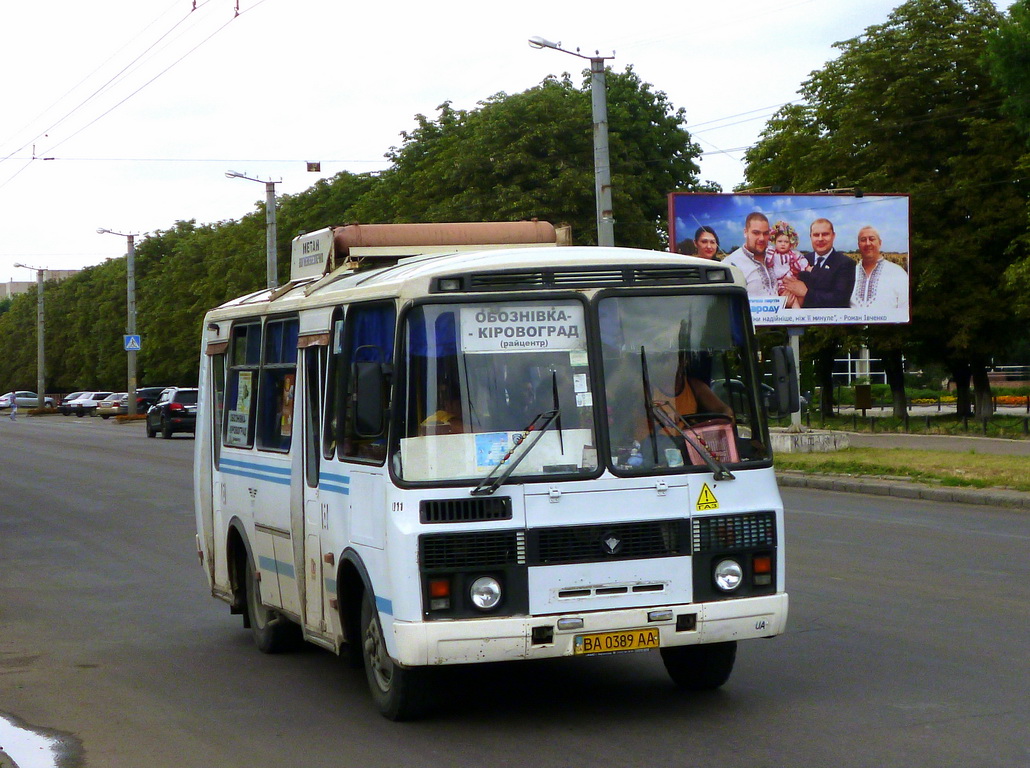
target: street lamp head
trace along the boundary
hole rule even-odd
[[[96,230],[97,234],[101,234],[110,233],[110,230],[103,228],[99,228]]]
[[[535,36],[528,39],[528,44],[532,47],[537,49],[544,48],[550,48],[560,50],[560,43],[555,43],[539,36]]]
[[[224,174],[226,178],[242,178],[244,174],[234,171],[228,171]]]
[[[30,268],[25,265],[19,262],[20,263],[15,263],[12,265],[16,268]]]

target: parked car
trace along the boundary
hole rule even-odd
[[[109,391],[85,391],[78,394],[78,397],[71,399],[65,399],[62,403],[61,413],[74,413],[78,418],[87,415],[93,416],[100,402],[113,393]]]
[[[57,406],[57,411],[63,415],[70,415],[72,411],[70,403],[86,393],[81,391],[76,391],[65,396]]]
[[[161,394],[170,387],[164,386],[158,387],[145,387],[137,388],[136,392],[137,400],[137,413],[142,415],[146,413],[150,406],[154,405],[159,399]]]
[[[128,413],[127,401],[128,399],[128,393],[123,392],[111,394],[99,403],[96,409],[95,414],[106,420],[112,416],[123,415]]]
[[[146,413],[146,437],[153,438],[160,429],[163,438],[168,439],[176,432],[190,432],[195,434],[198,390],[194,388],[180,388],[172,387],[166,389],[161,395],[159,400]]]
[[[0,396],[0,410],[10,408],[13,400],[15,398],[19,408],[29,408],[38,407],[39,403],[39,399],[37,393],[29,391],[16,391],[6,393]],[[45,406],[53,407],[54,401],[52,397],[44,396],[44,402]]]

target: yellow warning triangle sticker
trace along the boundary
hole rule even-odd
[[[699,511],[718,509],[719,504],[717,499],[707,484],[708,483],[704,483],[696,503],[696,510]]]

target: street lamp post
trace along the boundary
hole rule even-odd
[[[607,246],[614,246],[614,221],[613,214],[606,100],[605,61],[615,56],[600,56],[596,51],[594,56],[587,56],[577,51],[572,51],[562,48],[560,43],[555,43],[540,37],[531,37],[528,41],[530,46],[536,48],[549,48],[588,60],[591,64],[591,87],[594,147],[595,191],[598,245]]]
[[[275,181],[263,181],[235,171],[227,171],[224,175],[228,178],[239,178],[253,181],[264,184],[266,189],[266,282],[268,290],[273,290],[278,287],[277,266],[277,248],[276,239],[277,235]]]
[[[130,336],[136,335],[136,300],[134,254],[134,235],[120,233],[104,228],[97,228],[97,234],[111,234],[127,238],[127,325],[126,334]],[[137,351],[133,349],[127,349],[127,372],[128,386],[127,413],[131,416],[137,415]]]
[[[38,406],[41,409],[45,407],[45,333],[44,310],[44,283],[46,269],[31,266],[16,262],[15,268],[24,268],[36,271],[37,287],[37,384]]]

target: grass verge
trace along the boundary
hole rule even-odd
[[[797,470],[810,473],[901,477],[913,480],[953,486],[1006,488],[1030,492],[1030,457],[985,454],[972,451],[961,453],[950,453],[905,449],[892,449],[852,447],[844,450],[831,453],[777,453],[775,463],[778,469]]]

